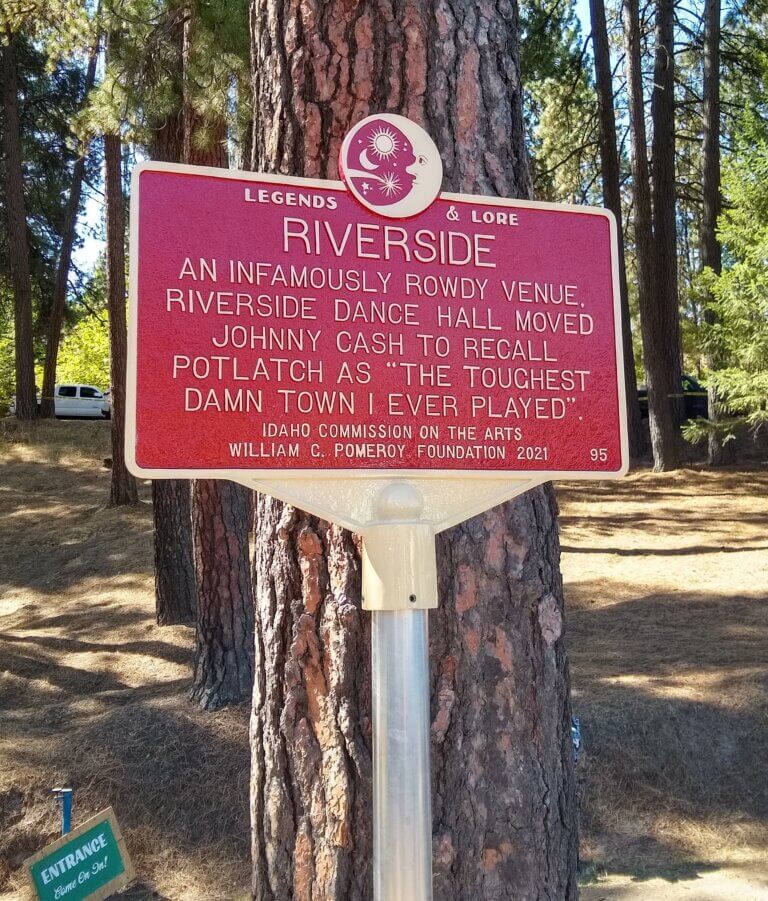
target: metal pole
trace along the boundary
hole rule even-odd
[[[423,518],[423,496],[408,480],[396,480],[383,485],[375,499],[376,522],[364,530],[362,579],[364,608],[372,613],[372,658],[374,801],[373,892],[375,901],[428,901],[432,900],[432,827],[431,823],[428,610],[437,606],[437,580],[434,529]]]
[[[373,756],[374,766],[374,898],[378,901],[432,901],[432,867],[428,638],[427,609],[376,611],[372,613]]]

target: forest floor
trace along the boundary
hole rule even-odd
[[[582,748],[578,768],[582,807],[582,901],[768,901],[768,469],[755,465],[711,473],[693,467],[665,476],[642,471],[620,482],[558,485],[562,516],[563,571],[567,598],[567,638],[572,667],[574,711],[582,723]],[[186,700],[191,660],[191,628],[154,625],[151,514],[145,485],[138,510],[106,509],[109,473],[101,461],[110,454],[107,423],[57,422],[26,426],[0,421],[0,900],[26,897],[21,862],[57,835],[58,815],[49,790],[60,784],[75,785],[75,823],[111,804],[121,824],[140,880],[129,897],[204,900],[246,898],[249,875],[247,709],[204,714]]]

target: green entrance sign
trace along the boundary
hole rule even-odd
[[[27,860],[24,864],[39,901],[100,901],[130,882],[135,876],[113,809],[108,808]]]

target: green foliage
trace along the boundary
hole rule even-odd
[[[33,305],[35,354],[39,365],[44,355],[44,341],[56,275],[66,207],[71,186],[73,165],[80,151],[70,123],[83,103],[84,75],[82,61],[77,58],[60,59],[53,64],[40,41],[33,41],[25,32],[18,36],[15,43],[20,99],[19,105],[25,202]],[[0,380],[0,398],[7,398],[14,393],[13,304],[6,229],[0,228]],[[5,220],[4,179],[0,179],[0,222]],[[94,154],[86,166],[87,177],[93,177],[98,161]],[[5,165],[0,141],[0,169]],[[83,287],[75,280],[75,294]],[[0,131],[4,125],[0,113]]]
[[[524,87],[524,107],[536,198],[545,200],[579,202],[595,199],[592,191],[600,172],[597,143],[596,99],[591,85],[590,62],[582,51],[582,38],[573,0],[558,3],[551,0],[523,0],[520,6],[521,32],[521,71]]]
[[[765,126],[752,110],[743,116],[738,143],[723,167],[723,186],[728,205],[719,222],[719,235],[725,250],[726,265],[720,278],[709,271],[702,274],[699,284],[701,291],[710,291],[713,298],[711,306],[717,317],[716,325],[702,328],[703,347],[723,361],[723,365],[707,376],[706,383],[715,388],[726,417],[731,419],[729,434],[735,417],[745,418],[750,427],[758,428],[768,422],[768,137]],[[702,423],[698,431],[707,430]]]
[[[103,389],[110,385],[109,338],[107,303],[106,259],[102,253],[74,311],[73,322],[65,329],[60,347],[55,382],[60,383],[67,381],[92,384]],[[42,385],[42,373],[38,379]]]
[[[520,5],[520,62],[522,78],[526,89],[531,85],[551,79],[566,84],[583,65],[580,28],[573,1],[561,2],[557,0],[523,0]],[[527,109],[527,119],[530,125],[535,119],[535,112],[538,108],[535,102]]]
[[[24,189],[28,231],[32,285],[39,333],[43,331],[53,289],[64,222],[64,215],[72,178],[72,170],[80,148],[71,128],[72,121],[82,106],[84,90],[84,72],[79,60],[63,60],[50,67],[45,53],[28,38],[20,38],[16,44],[20,97],[20,117],[22,152],[24,163]],[[7,246],[4,229],[0,234],[0,271],[8,272]],[[92,177],[99,161],[93,156],[88,160],[87,177]],[[0,211],[4,204],[4,186],[0,179]]]
[[[193,140],[202,149],[208,147],[220,125],[228,120],[233,112],[231,100],[235,82],[249,79],[248,7],[246,0],[224,0],[220,2],[196,0],[188,4],[158,0],[128,0],[106,4],[105,27],[110,31],[109,64],[100,87],[94,94],[83,127],[94,134],[121,133],[125,139],[147,147],[152,145],[156,130],[170,118],[179,115],[185,99],[197,120]],[[182,61],[185,24],[191,37],[186,73]],[[243,111],[235,110],[241,120]]]
[[[86,49],[92,45],[94,20],[89,16],[88,9],[89,4],[83,0],[3,0],[0,4],[0,43],[10,34],[17,34],[34,43],[36,47],[45,53],[52,67],[61,59],[77,51]]]
[[[584,70],[580,70],[566,82],[551,78],[530,87],[540,109],[540,117],[534,133],[537,196],[541,199],[574,203],[602,203],[598,195],[600,166],[598,135],[597,105],[594,91]]]
[[[76,325],[68,331],[62,342],[59,353],[57,372],[57,382],[83,382],[105,389],[110,385],[109,336],[107,316],[94,313],[87,315],[78,321]]]
[[[0,328],[0,410],[4,409],[15,391],[14,343],[14,331],[11,323],[10,327]]]

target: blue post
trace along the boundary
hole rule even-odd
[[[66,835],[71,831],[72,825],[72,796],[73,792],[72,788],[66,787],[57,787],[52,790],[55,795],[56,799],[61,801],[62,811],[62,821],[61,834]]]
[[[68,834],[71,830],[72,812],[72,788],[63,788],[61,793],[62,801],[62,835]]]

